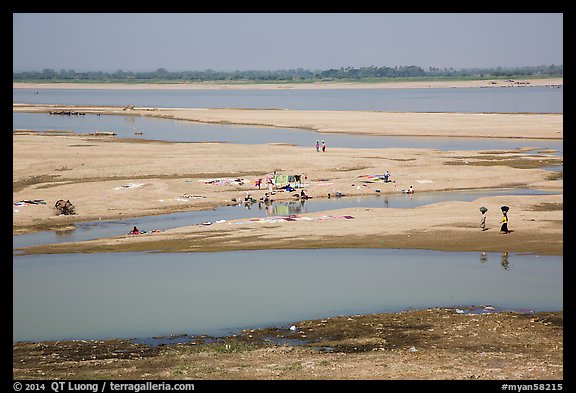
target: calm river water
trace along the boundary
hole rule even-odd
[[[329,89],[307,90],[287,89],[261,90],[152,90],[74,89],[13,89],[13,102],[36,104],[137,106],[173,108],[253,108],[315,110],[368,110],[402,112],[502,112],[563,113],[563,88],[532,87],[512,88],[498,87],[500,88],[444,88],[406,89]]]
[[[321,250],[272,250],[206,253],[155,254],[151,253],[75,254],[16,257],[13,264],[13,341],[28,341],[73,338],[79,339],[132,338],[179,334],[223,336],[243,328],[284,327],[301,320],[353,314],[400,311],[411,307],[491,305],[501,309],[558,310],[563,309],[562,288],[563,263],[561,257],[514,254],[381,249],[325,249]]]
[[[13,129],[20,129],[41,131],[58,130],[72,130],[76,132],[87,133],[99,131],[114,131],[118,137],[179,142],[221,142],[247,144],[285,143],[313,148],[316,140],[325,140],[329,148],[333,147],[354,148],[388,148],[392,147],[409,148],[433,148],[441,150],[489,150],[506,149],[511,150],[519,148],[552,149],[563,153],[563,144],[561,140],[523,140],[515,138],[410,137],[351,135],[318,132],[291,128],[275,128],[206,124],[166,119],[159,119],[136,116],[98,116],[94,115],[76,116],[65,116],[31,113],[13,113]],[[144,134],[134,134],[135,130]]]

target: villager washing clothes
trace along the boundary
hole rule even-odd
[[[274,201],[270,198],[269,193],[265,193],[264,195],[265,196],[260,198],[260,202],[265,202],[263,203],[268,204]]]
[[[303,188],[300,193],[300,199],[311,199],[312,197],[306,194]]]
[[[244,203],[247,204],[249,204],[257,202],[256,199],[252,198],[251,194],[250,193],[246,193],[246,195],[244,199]]]
[[[151,233],[158,233],[162,231],[157,229],[153,230],[147,230],[149,231],[144,230],[141,230],[134,226],[130,232],[127,234],[131,235],[135,235]]]
[[[391,181],[390,176],[391,176],[388,170],[386,170],[383,176],[383,179],[385,183],[392,182],[392,179]]]
[[[404,193],[409,194],[413,194],[414,192],[413,186],[412,185],[407,189],[402,189],[401,192]]]

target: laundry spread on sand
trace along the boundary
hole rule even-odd
[[[145,185],[144,183],[128,183],[118,187],[113,188],[116,190],[125,189],[139,188]]]
[[[416,180],[416,182],[421,184],[426,183],[433,183],[433,181],[431,180]]]
[[[292,221],[309,221],[316,220],[339,219],[354,219],[353,216],[346,215],[340,216],[335,216],[327,215],[315,218],[293,215],[286,215],[284,216],[273,216],[262,218],[253,218],[248,221],[243,221],[233,222],[233,224],[239,225],[253,223],[274,223]]]
[[[148,231],[144,230],[140,230],[137,232],[130,232],[129,235],[133,235],[146,234],[159,233],[163,231],[159,230],[152,230]]]
[[[40,199],[36,199],[32,200],[21,200],[12,204],[15,206],[24,206],[42,204],[46,204],[46,202],[44,200]]]
[[[213,179],[199,180],[199,182],[203,182],[204,184],[221,185],[243,185],[249,182],[245,179],[241,178],[217,178]]]
[[[208,226],[216,223],[217,224],[226,222],[226,220],[222,219],[214,222],[208,221],[203,222],[200,224],[196,224],[199,225],[204,226]]]
[[[386,183],[391,182],[389,179],[390,175],[388,174],[369,174],[365,175],[361,175],[357,178],[364,179],[363,182],[370,183],[377,183],[375,182]]]
[[[311,181],[310,183],[311,185],[320,186],[327,186],[335,184],[329,180],[331,179],[323,179],[325,180],[321,180]]]
[[[175,199],[178,201],[187,201],[191,199],[204,199],[208,198],[206,196],[202,196],[194,195],[183,194],[178,198]]]

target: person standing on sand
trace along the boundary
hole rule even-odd
[[[272,179],[268,179],[267,186],[268,191],[271,195],[273,191],[273,189],[274,184],[272,180]]]
[[[317,139],[316,144],[316,152],[319,152],[319,146],[320,148],[319,142]]]
[[[503,217],[501,221],[502,223],[500,233],[503,234],[507,234],[510,232],[508,228],[508,221],[507,212],[505,211],[503,211]]]
[[[322,152],[326,152],[326,145],[324,139],[322,142]]]
[[[486,230],[486,214],[488,209],[484,207],[481,207],[480,209],[481,213],[482,213],[480,226],[483,231]]]

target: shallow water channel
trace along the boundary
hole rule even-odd
[[[286,327],[301,320],[347,315],[399,311],[411,308],[488,305],[503,309],[546,311],[563,309],[562,280],[563,270],[562,257],[492,253],[381,249],[319,249],[315,250],[270,250],[206,253],[157,254],[151,253],[73,254],[18,257],[14,259],[13,280],[13,341],[37,341],[55,339],[137,338],[181,334],[222,336],[238,332],[243,328]]]
[[[132,138],[146,140],[158,140],[176,142],[216,142],[250,144],[260,144],[281,143],[314,148],[316,140],[325,140],[328,148],[432,148],[442,150],[512,150],[520,148],[555,149],[560,156],[564,150],[562,140],[524,140],[516,138],[488,138],[397,136],[350,135],[333,133],[324,133],[303,129],[212,124],[205,124],[188,121],[131,116],[102,115],[66,116],[32,113],[13,112],[13,129],[42,131],[61,130],[73,131],[76,133],[115,132],[118,138]]]
[[[492,305],[500,309],[540,311],[560,310],[563,306],[562,257],[499,253],[457,252],[381,249],[323,249],[319,250],[270,250],[206,253],[123,253],[14,256],[13,261],[13,341],[30,341],[69,339],[140,338],[183,334],[221,336],[236,333],[245,328],[286,327],[300,320],[343,315],[397,311],[413,308],[483,305]],[[223,219],[265,216],[267,211],[258,207],[229,206],[207,211],[180,213],[123,220],[79,223],[77,229],[63,236],[48,232],[30,235],[14,236],[14,247],[57,241],[72,241],[125,234],[134,224],[143,229],[168,228]],[[537,194],[546,192],[528,189],[469,192],[421,193],[406,195],[338,198],[278,203],[273,206],[283,213],[302,214],[348,207],[414,207],[445,200],[473,200],[481,196],[507,194]]]
[[[274,202],[271,206],[267,207],[262,204],[254,204],[248,208],[242,204],[234,206],[225,206],[210,210],[182,212],[117,220],[106,220],[75,223],[77,229],[68,231],[45,231],[29,234],[13,236],[13,249],[35,245],[81,241],[126,234],[135,226],[144,231],[161,230],[224,220],[229,220],[293,214],[303,214],[347,208],[411,208],[444,201],[471,201],[481,197],[500,195],[527,195],[554,194],[547,191],[525,188],[516,189],[501,189],[461,192],[428,192],[412,194],[361,196],[313,199],[305,201]]]

